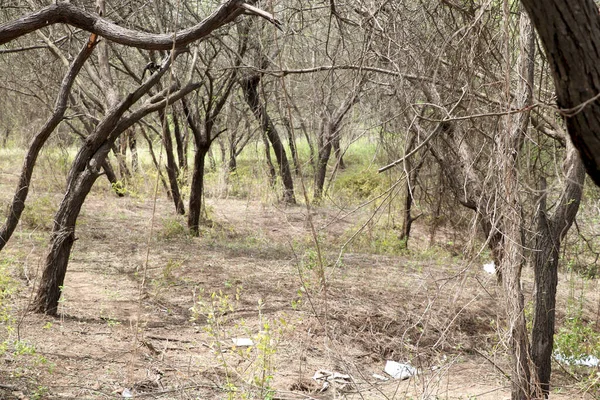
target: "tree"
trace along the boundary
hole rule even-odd
[[[105,42],[99,56],[100,81],[94,83],[106,93],[105,115],[97,122],[93,133],[88,136],[79,151],[69,172],[66,192],[55,217],[51,238],[51,246],[33,307],[35,311],[56,315],[61,286],[64,281],[71,248],[75,239],[75,224],[84,201],[96,179],[101,175],[100,168],[119,136],[148,114],[162,109],[200,87],[200,83],[187,83],[182,86],[174,84],[152,96],[134,112],[129,109],[151,90],[170,67],[173,60],[179,53],[178,49],[194,41],[205,37],[219,27],[229,23],[249,7],[241,1],[231,0],[222,4],[207,18],[194,27],[182,31],[175,35],[158,35],[132,31],[110,22],[98,15],[90,13],[68,3],[55,4],[11,22],[0,25],[0,43],[5,43],[46,26],[58,23],[66,23],[92,32],[90,39],[84,47],[63,83],[63,93],[68,96],[68,91],[80,68],[95,46],[99,33],[107,40],[140,48],[163,50],[171,49],[171,54],[148,79],[132,89],[127,96],[120,99],[111,74],[108,59],[108,48]],[[45,135],[50,135],[64,111],[64,98],[59,98],[55,112]],[[97,7],[103,13],[104,1],[100,0]],[[269,14],[258,12],[263,18]],[[249,11],[257,12],[252,6]],[[33,166],[26,162],[25,166]]]
[[[523,5],[529,14],[541,40],[550,64],[557,95],[557,104],[566,121],[568,132],[575,146],[579,151],[587,172],[596,184],[600,186],[600,134],[600,104],[598,100],[600,92],[600,67],[598,51],[600,47],[600,17],[597,6],[593,0],[522,0]]]

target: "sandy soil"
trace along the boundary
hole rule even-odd
[[[43,262],[48,232],[21,227],[0,257],[10,263],[21,289],[14,299],[20,340],[35,349],[34,354],[5,355],[0,363],[0,399],[92,399],[123,398],[129,391],[136,398],[187,399],[242,398],[313,399],[510,399],[506,345],[506,334],[503,329],[502,298],[493,278],[477,266],[436,251],[407,253],[401,257],[348,252],[340,256],[339,247],[360,218],[355,215],[345,217],[334,209],[318,208],[309,214],[321,240],[325,269],[320,270],[306,207],[281,207],[234,199],[208,199],[212,227],[206,227],[200,238],[192,238],[177,230],[180,223],[167,199],[158,199],[154,215],[152,200],[133,197],[117,198],[107,191],[96,190],[85,205],[78,228],[78,236],[64,286],[59,319],[26,312]],[[386,360],[410,363],[420,371],[417,376],[404,381],[380,380]],[[558,373],[552,399],[587,398],[567,377]],[[322,385],[311,378],[319,369],[350,375],[320,392]],[[248,348],[235,347],[231,338],[251,338],[256,344]],[[526,277],[525,288],[530,291],[530,277]]]

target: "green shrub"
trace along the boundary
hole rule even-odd
[[[385,177],[379,174],[375,170],[367,169],[356,172],[346,171],[339,176],[335,182],[335,191],[346,197],[353,198],[359,200],[364,200],[375,196],[385,191],[386,187]]]
[[[30,201],[26,203],[21,219],[22,223],[27,227],[31,229],[39,229],[48,231],[52,229],[53,223],[53,218],[56,211],[56,207],[51,198],[52,197],[46,195]]]

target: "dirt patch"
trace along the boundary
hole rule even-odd
[[[250,393],[251,398],[267,398],[272,389],[280,399],[371,398],[447,398],[508,399],[509,383],[499,370],[507,370],[499,292],[493,280],[477,267],[407,255],[394,257],[363,254],[338,254],[332,246],[356,221],[342,218],[336,210],[315,209],[310,216],[323,239],[323,258],[327,267],[321,271],[311,236],[307,210],[301,206],[277,207],[244,200],[209,200],[214,225],[196,239],[176,230],[178,221],[168,200],[159,198],[154,216],[152,202],[131,197],[117,198],[106,191],[95,191],[86,204],[78,227],[76,243],[65,282],[59,319],[26,313],[33,288],[22,275],[35,279],[43,262],[47,234],[16,235],[1,256],[13,260],[15,275],[22,285],[16,304],[19,340],[31,345],[32,353],[5,357],[0,364],[0,398],[69,398],[88,399],[121,398],[129,392],[140,398],[227,398],[226,390]],[[386,359],[412,363],[421,372],[408,381],[380,380]],[[321,385],[310,378],[320,368],[352,375],[352,383],[320,393]],[[252,338],[254,347],[235,347],[232,338]],[[572,398],[567,387],[553,398]]]

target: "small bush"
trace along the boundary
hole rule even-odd
[[[385,189],[385,178],[374,170],[368,169],[353,173],[349,171],[339,176],[335,183],[336,191],[343,196],[360,200],[364,200],[375,196],[382,193]]]
[[[174,218],[167,218],[162,221],[162,226],[159,230],[157,236],[161,239],[172,239],[184,237],[188,237],[189,234],[184,224],[180,218],[172,217]]]
[[[27,203],[21,217],[22,224],[31,229],[39,229],[47,231],[51,230],[53,225],[53,218],[56,211],[56,207],[50,196],[42,196]]]

